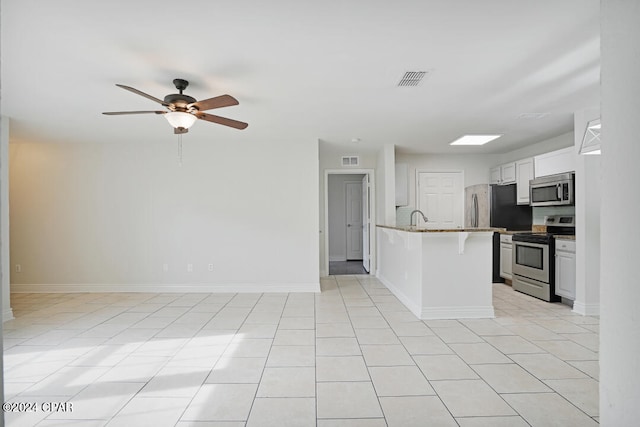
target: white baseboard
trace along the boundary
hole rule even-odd
[[[423,307],[422,309],[420,318],[423,320],[448,319],[482,318],[494,318],[495,315],[493,306],[480,306],[476,307]]]
[[[585,304],[581,302],[574,301],[573,306],[573,312],[581,315],[588,316],[600,316],[600,304]]]
[[[81,293],[96,292],[101,293],[132,292],[155,293],[273,293],[306,292],[320,292],[320,282],[312,283],[274,284],[267,283],[245,284],[11,284],[11,292],[18,293]]]
[[[3,310],[2,317],[2,321],[3,323],[10,320],[13,320],[14,318],[13,312],[11,308],[10,308]]]
[[[396,287],[390,281],[380,274],[379,269],[376,276],[380,282],[381,282],[402,302],[416,317],[420,318],[421,312],[421,308],[419,302],[413,301]]]
[[[376,276],[412,313],[422,320],[451,319],[476,318],[495,318],[495,314],[493,306],[433,307],[421,307],[419,303],[410,299],[387,279],[378,273]]]
[[[332,262],[342,262],[347,261],[347,260],[346,256],[329,256],[329,261]]]

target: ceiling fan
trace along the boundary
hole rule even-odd
[[[116,83],[117,86],[156,102],[162,105],[168,109],[167,111],[162,110],[154,111],[131,111],[103,112],[103,114],[108,115],[149,114],[163,114],[164,116],[174,128],[174,134],[183,134],[188,132],[189,127],[191,127],[197,119],[200,119],[238,129],[245,129],[249,124],[242,122],[227,118],[202,112],[203,111],[240,104],[235,98],[229,95],[223,95],[199,101],[190,96],[183,94],[183,91],[190,85],[188,81],[181,79],[174,79],[173,82],[179,93],[166,95],[163,100],[154,97],[134,88]]]

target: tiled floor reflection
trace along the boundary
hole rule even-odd
[[[493,284],[496,318],[419,321],[375,278],[367,275],[344,275],[322,279],[322,294],[13,294],[12,303],[16,319],[4,324],[5,401],[38,403],[38,411],[5,414],[8,426],[260,426],[528,426],[583,426],[598,425],[598,318],[574,315],[568,306],[543,302],[516,292],[505,284]],[[73,411],[42,411],[42,402],[71,402]]]

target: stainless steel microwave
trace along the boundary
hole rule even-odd
[[[574,179],[574,173],[565,173],[563,174],[553,175],[537,178],[530,181],[530,206],[546,206],[569,205],[574,205],[574,194],[575,190]]]

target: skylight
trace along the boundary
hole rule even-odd
[[[450,145],[483,145],[502,136],[502,134],[497,134],[495,135],[465,135],[450,143]]]

